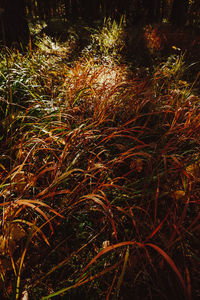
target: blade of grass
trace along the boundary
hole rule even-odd
[[[122,283],[123,281],[126,269],[129,257],[129,246],[128,246],[125,254],[124,261],[121,273],[118,280],[116,288],[116,293],[118,294]]]
[[[175,273],[179,279],[180,282],[185,292],[187,291],[185,283],[183,278],[180,272],[176,266],[174,262],[168,255],[166,252],[156,245],[151,243],[148,243],[144,245],[147,246],[148,246],[156,250],[167,262],[171,267],[172,269]]]
[[[112,271],[116,269],[121,262],[122,261],[118,262],[114,265],[109,267],[104,270],[93,276],[91,276],[87,279],[83,280],[85,281],[80,281],[71,286],[64,288],[56,292],[44,297],[42,297],[42,300],[44,300],[52,298],[61,294],[65,293],[70,290],[78,287],[94,280],[102,276],[107,273]]]

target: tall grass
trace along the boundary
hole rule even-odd
[[[199,98],[192,94],[192,87],[183,81],[184,68],[184,56],[175,57],[158,66],[150,78],[139,78],[130,72],[128,68],[116,61],[115,53],[107,51],[110,59],[105,61],[96,56],[96,51],[86,52],[75,62],[70,65],[66,58],[59,54],[59,46],[56,50],[49,51],[52,44],[48,41],[48,51],[43,47],[24,56],[19,53],[2,54],[2,61],[0,71],[1,95],[1,159],[0,163],[1,177],[0,191],[1,203],[1,233],[0,238],[1,290],[2,298],[17,299],[27,292],[31,299],[48,299],[58,296],[61,298],[120,299],[195,299],[199,296],[198,277],[199,191],[200,162],[199,151],[199,133],[200,129]],[[108,28],[99,34],[100,48],[105,46],[102,40],[104,33],[115,34],[118,27],[109,23]],[[63,45],[60,50],[63,55]]]

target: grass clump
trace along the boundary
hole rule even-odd
[[[102,27],[97,30],[96,29],[92,35],[91,35],[93,47],[98,52],[104,57],[109,56],[116,57],[121,52],[124,47],[124,42],[123,38],[124,36],[125,18],[123,15],[120,20],[119,25],[116,21],[112,21],[109,17],[108,19],[104,19],[104,23]]]
[[[119,38],[122,28],[115,23],[109,23],[95,39],[100,43],[100,51],[110,59],[104,60],[93,52],[82,52],[82,56],[75,61],[70,62],[70,48],[51,42],[45,37],[48,48],[38,43],[37,50],[24,56],[18,53],[2,54],[4,59],[0,70],[2,119],[3,133],[1,137],[0,187],[1,229],[0,241],[1,257],[1,298],[18,299],[26,292],[33,299],[45,299],[70,297],[74,300],[78,297],[94,299],[129,299],[133,297],[137,299],[195,299],[199,296],[198,277],[199,193],[200,162],[199,149],[199,96],[191,94],[194,86],[183,82],[184,66],[184,56],[174,57],[157,67],[151,77],[139,78],[126,67],[115,60],[115,51],[110,51],[110,45],[104,44],[104,34]]]

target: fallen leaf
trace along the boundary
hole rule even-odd
[[[176,200],[179,200],[184,198],[185,196],[185,191],[181,190],[178,190],[173,193]]]

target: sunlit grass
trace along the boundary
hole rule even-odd
[[[27,292],[32,299],[47,299],[67,293],[75,300],[80,295],[91,299],[117,298],[125,295],[139,299],[163,298],[190,299],[198,294],[198,270],[196,266],[198,261],[199,205],[199,186],[200,174],[199,139],[200,121],[198,96],[192,95],[193,87],[182,79],[185,70],[184,55],[175,56],[158,66],[150,78],[138,78],[116,59],[116,52],[104,43],[105,37],[114,38],[112,46],[119,48],[118,40],[121,34],[121,25],[109,23],[95,36],[100,46],[99,51],[110,58],[103,60],[95,48],[93,52],[83,52],[77,61],[69,63],[68,56],[69,49],[44,37],[44,42],[38,43],[36,50],[22,56],[19,52],[3,54],[0,67],[1,113],[0,191],[1,224],[2,232],[0,236],[2,293],[4,298],[20,298],[22,292]]]

